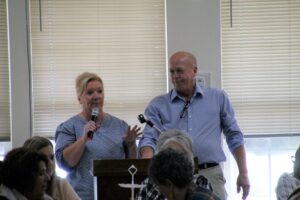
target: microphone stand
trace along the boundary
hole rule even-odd
[[[160,133],[162,133],[162,131],[154,125],[151,121],[146,119],[143,114],[139,114],[138,117],[139,122],[141,123],[145,123],[151,127],[152,128],[153,128]]]

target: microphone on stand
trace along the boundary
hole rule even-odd
[[[162,131],[155,126],[151,121],[146,119],[143,114],[139,114],[138,117],[139,122],[141,123],[145,123],[149,125],[150,127],[155,129],[160,133],[162,133]]]
[[[99,109],[100,108],[96,107],[92,109],[91,116],[91,120],[95,122],[97,121],[99,113]],[[93,139],[93,137],[94,131],[90,131],[87,133],[89,138],[92,139]]]

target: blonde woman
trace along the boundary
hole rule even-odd
[[[104,85],[102,80],[96,73],[85,72],[76,77],[76,87],[77,99],[81,107],[80,112],[58,126],[56,131],[55,138],[56,145],[55,154],[57,162],[62,168],[68,172],[67,178],[74,189],[81,198],[86,200],[90,200],[94,199],[94,181],[92,165],[93,160],[114,159],[137,158],[137,153],[136,138],[139,134],[140,129],[137,126],[131,127],[124,121],[104,111]],[[98,110],[96,117],[95,116],[94,109]]]

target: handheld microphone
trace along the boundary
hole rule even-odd
[[[95,122],[97,121],[99,113],[99,109],[100,108],[96,107],[92,109],[91,116],[91,120]],[[90,131],[87,133],[89,138],[92,139],[93,137],[94,131]]]
[[[161,130],[154,126],[154,125],[151,121],[146,119],[143,114],[139,114],[138,117],[139,122],[141,123],[145,123],[149,125],[150,127],[155,129],[160,133],[162,133]]]

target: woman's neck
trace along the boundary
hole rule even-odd
[[[87,112],[81,111],[83,112],[79,113],[79,116],[84,119],[88,121],[91,120],[91,114],[85,113]],[[96,123],[100,124],[103,120],[104,122],[105,116],[106,118],[106,113],[102,111],[98,117]]]
[[[188,188],[185,188],[179,189],[178,188],[174,190],[173,196],[173,200],[185,200],[187,195]]]

